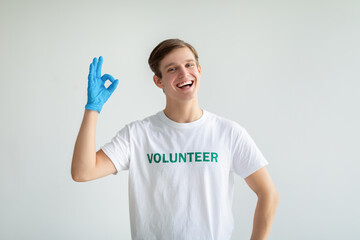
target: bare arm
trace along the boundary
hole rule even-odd
[[[101,149],[96,153],[96,126],[98,115],[99,115],[104,104],[115,90],[119,81],[108,74],[101,75],[101,71],[103,59],[100,55],[99,59],[94,58],[90,66],[88,78],[88,100],[86,105],[83,119],[75,145],[72,162],[71,170],[71,174],[74,181],[87,181],[105,176],[116,172],[116,169],[112,162]],[[111,80],[111,84],[107,89],[104,85],[107,80]]]
[[[85,111],[83,119],[78,135],[75,145],[72,162],[71,170],[71,174],[74,181],[81,182],[87,181],[99,178],[116,172],[116,169],[112,162],[101,149],[96,153],[96,142],[95,144],[97,118],[99,114],[97,111],[89,110],[85,109]]]
[[[245,179],[250,188],[257,194],[258,199],[254,217],[253,228],[251,240],[266,240],[269,236],[275,214],[277,207],[279,199],[279,195],[265,166]]]

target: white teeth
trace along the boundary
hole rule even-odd
[[[190,84],[193,82],[191,81],[187,81],[182,83],[181,83],[177,85],[177,87],[181,87],[185,85]]]

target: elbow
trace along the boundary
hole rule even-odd
[[[82,179],[78,176],[72,173],[71,175],[73,180],[73,181],[78,182],[84,182],[83,179]]]
[[[71,172],[71,176],[73,181],[78,182],[83,182],[80,180],[82,180],[77,174],[72,171]]]
[[[279,193],[275,188],[268,191],[261,193],[258,194],[258,198],[262,200],[266,200],[269,203],[274,207],[276,208],[279,202]]]
[[[277,190],[275,190],[275,192],[273,193],[273,197],[276,207],[278,205],[279,201],[279,194]]]
[[[279,194],[278,192],[275,188],[273,189],[268,193],[268,197],[272,200],[273,203],[277,205],[279,201]]]
[[[279,201],[279,194],[277,190],[275,190],[271,193],[270,197],[271,195],[270,199],[272,200],[270,200],[275,211],[276,211]]]
[[[85,174],[80,174],[79,172],[74,170],[73,168],[71,171],[71,176],[73,180],[73,181],[78,182],[86,182],[90,180],[88,179],[83,175]]]
[[[72,177],[73,181],[78,182],[85,182],[89,181],[89,180],[83,177],[75,175],[72,174]]]
[[[71,176],[73,181],[78,182],[85,182],[90,180],[87,177],[87,171],[85,171],[78,163],[77,165],[77,161],[73,158],[71,168]]]

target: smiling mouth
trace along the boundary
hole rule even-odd
[[[178,88],[184,88],[188,87],[189,88],[193,85],[194,81],[192,80],[188,80],[190,81],[183,82],[176,85]]]

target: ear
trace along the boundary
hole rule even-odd
[[[154,75],[153,78],[153,80],[156,86],[160,88],[164,88],[163,87],[162,83],[161,78],[160,78],[156,75]]]
[[[201,69],[201,65],[199,64],[197,68],[198,68],[199,75],[201,76],[202,70]]]

